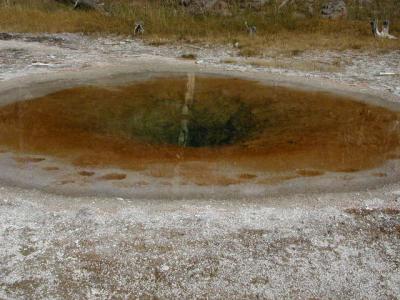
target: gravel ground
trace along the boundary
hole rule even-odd
[[[33,189],[23,189],[0,182],[0,299],[110,299],[161,298],[249,298],[263,298],[396,299],[400,296],[400,185],[396,182],[376,188],[353,192],[318,193],[230,200],[196,199],[174,200],[103,197],[74,197],[60,196]],[[365,87],[393,95],[394,102],[399,100],[400,76],[375,76],[380,72],[399,72],[399,51],[378,55],[348,52],[303,53],[287,60],[310,60],[336,61],[338,55],[348,57],[349,65],[337,73],[309,72],[286,69],[252,67],[236,55],[236,49],[206,47],[174,46],[150,47],[135,41],[116,38],[93,38],[69,34],[55,35],[14,35],[0,42],[0,77],[3,82],[37,74],[72,71],[123,64],[147,57],[175,58],[190,52],[196,53],[198,65],[209,65],[229,70],[291,75],[308,78],[323,78],[330,81],[361,88]],[[240,61],[235,64],[221,64],[222,58],[233,56]]]
[[[400,240],[400,188],[397,184],[397,192],[388,192],[384,189],[368,193],[295,196],[291,205],[283,198],[273,204],[267,200],[263,203],[253,203],[247,200],[230,202],[196,200],[176,201],[145,201],[117,198],[67,198],[43,194],[39,192],[5,188],[1,188],[0,215],[0,289],[0,299],[98,299],[169,298],[265,298],[396,299],[400,294]],[[338,197],[348,205],[351,209],[333,204]]]
[[[195,54],[197,64],[218,66],[230,70],[264,72],[311,78],[324,78],[334,81],[360,87],[367,87],[381,91],[386,91],[400,96],[400,50],[384,53],[375,53],[351,51],[338,52],[328,51],[307,51],[294,55],[267,53],[263,59],[266,62],[271,62],[283,64],[285,68],[255,66],[248,63],[248,59],[238,57],[238,50],[234,47],[222,47],[207,45],[203,46],[183,45],[169,46],[165,45],[157,47],[146,45],[140,41],[131,39],[122,39],[118,37],[97,38],[74,34],[39,35],[13,34],[7,39],[0,40],[0,81],[31,74],[64,71],[119,64],[123,64],[139,58],[153,56],[169,58],[178,58],[185,54]],[[295,68],[299,66],[303,67],[309,65],[318,65],[315,71],[302,71]],[[379,76],[380,73],[394,73],[394,76]],[[236,63],[223,63],[232,59],[233,57]]]

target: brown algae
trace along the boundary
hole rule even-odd
[[[196,77],[190,105],[185,104],[188,83],[186,77],[160,78],[111,89],[99,86],[78,87],[56,92],[40,98],[10,104],[0,108],[0,145],[12,149],[17,153],[26,153],[59,157],[81,167],[101,167],[112,166],[134,170],[143,170],[155,165],[169,167],[180,166],[172,172],[160,172],[157,177],[180,175],[205,185],[213,180],[231,184],[232,178],[223,175],[207,176],[217,170],[228,170],[237,169],[244,174],[255,172],[295,172],[302,176],[317,176],[327,171],[360,170],[376,167],[391,158],[399,156],[400,142],[399,113],[329,93],[298,90],[275,86],[268,86],[248,80],[229,78],[200,77]],[[179,141],[182,130],[187,135],[184,148]],[[247,176],[238,181],[248,181]]]

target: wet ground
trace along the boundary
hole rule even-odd
[[[252,185],[244,185],[225,193],[225,199],[216,200],[204,191],[219,191],[216,187],[203,186],[197,196],[177,198],[171,186],[167,186],[168,193],[160,194],[169,169],[157,167],[148,170],[150,177],[133,177],[117,168],[107,168],[101,172],[64,163],[45,155],[24,154],[16,155],[6,149],[0,149],[2,159],[0,197],[0,299],[69,299],[196,298],[273,298],[394,299],[400,296],[400,230],[400,189],[395,156],[378,169],[367,169],[359,172],[329,173],[321,177],[320,168],[297,169],[298,175],[310,181],[295,179],[291,184],[303,188],[296,193],[272,193]],[[180,67],[181,61],[172,59],[190,50],[165,46],[158,48],[116,38],[95,39],[70,34],[55,36],[17,36],[0,42],[2,66],[2,87],[18,86],[15,100],[32,97],[37,91],[25,89],[24,79],[34,79],[46,74],[59,84],[69,85],[57,77],[60,71],[81,71],[90,67],[106,67],[113,64],[126,64],[138,60],[147,70],[158,68],[156,64]],[[194,48],[198,56],[197,65],[236,70],[235,75],[249,70],[261,78],[273,74],[298,74],[306,80],[318,79],[320,85],[339,84],[356,89],[373,89],[386,99],[395,102],[399,78],[374,76],[381,71],[397,71],[399,60],[396,52],[377,55],[349,53],[353,61],[344,68],[332,73],[254,67],[247,64],[221,64],[221,58],[235,54],[235,49],[211,48],[207,49]],[[63,196],[34,189],[22,189],[12,178],[35,181],[39,172],[48,179],[43,185],[56,181],[61,185],[68,185],[79,176],[78,186],[87,182],[98,182],[96,188],[100,190],[105,186],[124,185],[126,180],[133,184],[128,190],[141,189],[141,195],[83,197]],[[376,145],[364,153],[379,158],[386,145],[369,139],[375,131],[378,142],[385,135],[392,115],[384,105],[366,114],[354,114],[353,123],[342,125],[350,140],[360,147]],[[329,61],[338,53],[302,53],[299,59],[318,58]],[[333,113],[364,112],[368,104],[358,104]],[[356,134],[363,125],[369,125],[361,144],[353,139],[364,135]],[[254,173],[237,173],[241,180],[255,180]],[[307,183],[319,182],[324,189],[309,191]],[[157,180],[158,197],[145,187]],[[35,112],[35,105],[24,103],[25,112]],[[10,122],[17,122],[16,115],[9,110]],[[349,153],[357,160],[358,155],[352,149]],[[237,141],[244,143],[249,140],[243,136]],[[187,190],[193,190],[194,185],[187,185]],[[64,167],[68,173],[58,174]],[[21,146],[35,145],[32,141]],[[154,60],[149,55],[158,55]]]

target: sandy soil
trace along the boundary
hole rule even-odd
[[[397,176],[398,166],[395,159],[379,170],[371,170],[362,174],[344,174],[340,180],[330,177],[297,182],[298,190],[289,194],[278,190],[274,194],[255,186],[217,193],[179,194],[157,197],[151,191],[131,195],[72,197],[20,186],[16,180],[36,182],[37,164],[43,164],[43,172],[57,171],[58,162],[33,158],[16,160],[8,152],[2,154],[0,196],[0,299],[109,299],[160,298],[275,298],[392,299],[400,297],[400,182]],[[343,53],[353,61],[342,70],[332,73],[253,67],[245,63],[223,64],[220,58],[235,56],[235,50],[222,48],[148,47],[135,41],[112,38],[96,39],[66,34],[55,36],[15,36],[12,40],[0,41],[0,97],[3,104],[20,99],[28,99],[65,87],[91,83],[113,84],[126,82],[155,72],[191,72],[195,71],[252,78],[270,83],[314,89],[323,89],[352,95],[360,99],[397,110],[400,99],[398,95],[399,76],[374,76],[378,72],[399,71],[399,52],[376,55],[365,53]],[[303,53],[300,57],[284,59],[314,59],[317,55],[328,62],[339,53]],[[197,62],[176,60],[183,52],[194,51],[198,56]],[[310,182],[319,187],[311,192],[308,188]],[[102,175],[115,174],[119,170],[108,170]],[[16,172],[17,163],[25,165]],[[138,181],[138,187],[143,188],[143,181]]]

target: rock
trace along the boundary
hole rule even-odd
[[[303,19],[307,17],[315,15],[314,14],[314,9],[316,5],[316,1],[314,0],[282,0],[279,5],[278,7],[278,11],[284,10],[290,7],[292,14],[293,17],[299,19]]]
[[[104,2],[100,0],[55,0],[55,1],[66,4],[73,5],[74,9],[92,9],[100,11],[104,11]]]
[[[165,272],[169,270],[171,268],[167,265],[162,265],[161,270],[161,271]]]
[[[214,8],[213,8],[219,15],[226,16],[231,16],[232,14],[230,10],[229,9],[229,5],[224,1],[218,1],[214,6]]]
[[[10,34],[4,32],[0,32],[0,40],[9,40],[13,39],[13,36]]]
[[[347,8],[346,3],[342,0],[330,0],[322,6],[321,12],[321,16],[324,18],[329,19],[335,19],[346,18],[347,16]]]
[[[185,7],[189,6],[191,1],[189,0],[180,0],[179,3],[180,5]]]
[[[261,9],[264,5],[268,4],[272,1],[270,0],[243,0],[239,1],[239,6],[242,8],[248,8],[252,9],[257,10]]]
[[[195,14],[203,14],[212,12],[218,14],[224,15],[228,14],[229,10],[228,9],[228,5],[225,1],[221,0],[180,0],[180,5],[186,8],[190,13]]]
[[[235,2],[231,0],[180,0],[179,3],[181,6],[186,8],[190,13],[197,14],[211,13],[226,16],[231,16],[230,6]],[[241,0],[237,2],[240,8],[245,9],[249,9],[258,10],[262,8],[266,4],[272,0]]]
[[[80,8],[80,7],[84,8],[88,8],[98,10],[102,10],[104,6],[104,4],[102,1],[96,0],[80,0],[75,4],[75,8]]]

